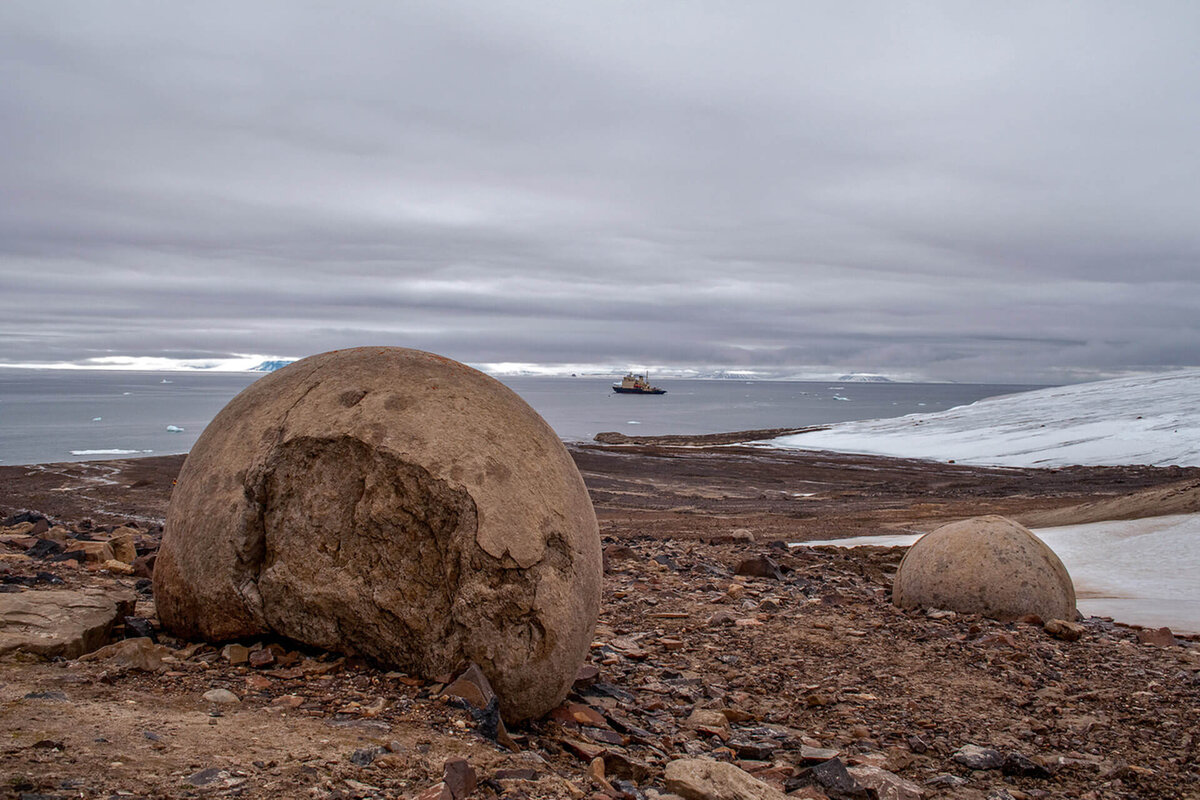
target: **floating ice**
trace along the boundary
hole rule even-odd
[[[125,455],[143,453],[151,453],[155,451],[148,449],[139,450],[135,449],[115,449],[93,449],[73,450],[69,451],[71,455]]]
[[[92,418],[93,423],[94,422],[97,422],[102,421],[102,417],[97,416],[97,417]]]
[[[184,432],[185,430],[184,428],[174,425],[167,425],[165,431],[175,433]]]

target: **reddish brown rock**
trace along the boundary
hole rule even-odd
[[[565,697],[590,642],[599,604],[601,557],[596,521],[586,489],[566,449],[538,414],[502,384],[455,361],[401,348],[359,348],[309,357],[261,379],[232,400],[205,430],[186,461],[173,494],[154,577],[157,608],[164,627],[178,635],[220,640],[275,634],[329,649],[358,653],[424,678],[451,671],[467,661],[477,663],[496,690],[504,717],[514,721],[546,712]]]
[[[1156,629],[1145,629],[1137,631],[1137,636],[1138,640],[1141,644],[1150,645],[1161,647],[1168,647],[1175,646],[1177,642],[1170,628],[1164,627]]]

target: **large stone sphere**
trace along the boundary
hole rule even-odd
[[[894,603],[903,608],[932,607],[966,613],[975,613],[1006,622],[1033,613],[1044,619],[1074,620],[1076,599],[1072,581],[1064,565],[1050,548],[1028,529],[1009,519],[994,515],[969,519],[945,525],[923,536],[908,550],[896,574],[893,590]]]
[[[412,349],[373,347],[330,352],[301,360],[259,380],[233,399],[208,426],[186,460],[171,499],[153,584],[162,625],[179,636],[220,641],[274,634],[322,648],[356,653],[427,678],[477,662],[499,696],[501,712],[510,722],[542,714],[563,700],[589,648],[599,608],[602,574],[597,523],[586,488],[565,446],[536,412],[500,382],[452,360]]]

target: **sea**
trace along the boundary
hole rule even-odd
[[[657,379],[653,382],[668,390],[664,395],[620,395],[611,391],[612,379],[591,377],[499,377],[541,415],[565,441],[585,441],[606,430],[636,435],[695,434],[766,428],[793,427],[939,411],[987,398],[1041,387],[1006,384],[823,382]],[[0,369],[0,466],[186,453],[221,407],[263,374],[252,373]]]

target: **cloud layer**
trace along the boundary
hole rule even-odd
[[[348,345],[393,344],[432,350],[471,362],[611,363],[893,372],[963,380],[1059,380],[1200,363],[1200,104],[1200,8],[1192,4],[787,4],[493,3],[207,4],[12,2],[0,9],[0,362],[71,361],[106,355],[212,357],[233,353],[307,354]]]

